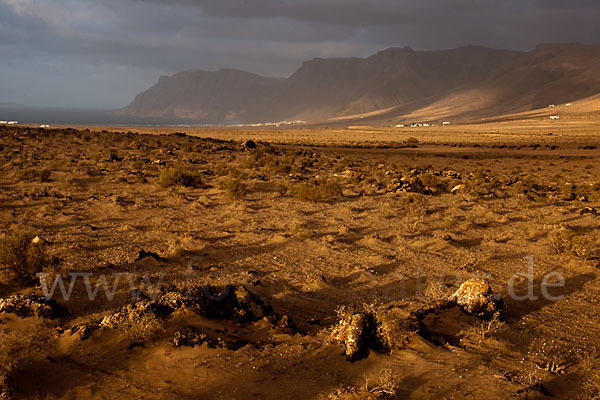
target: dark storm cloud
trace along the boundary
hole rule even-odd
[[[477,13],[488,8],[495,3],[483,1],[462,0],[454,1],[439,1],[406,0],[401,2],[392,0],[380,0],[368,2],[355,0],[332,0],[325,2],[316,0],[294,1],[261,0],[257,1],[236,0],[214,1],[175,0],[181,3],[193,5],[201,8],[208,15],[244,17],[251,17],[260,19],[278,17],[308,21],[318,21],[345,25],[352,24],[363,24],[408,22],[414,18],[432,17],[451,10],[454,14]]]
[[[268,75],[287,76],[304,60],[315,57],[346,56],[366,56],[386,47],[409,45],[417,49],[449,48],[467,44],[475,44],[526,50],[542,42],[570,42],[597,43],[600,39],[600,3],[596,0],[494,0],[373,0],[369,2],[354,0],[10,0],[0,0],[0,100],[27,103],[117,107],[125,105],[135,94],[149,86],[161,75],[192,68],[215,69],[222,67],[238,68]]]

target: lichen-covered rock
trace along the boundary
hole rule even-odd
[[[256,321],[266,317],[270,318],[271,322],[275,323],[277,319],[271,307],[266,306],[259,298],[251,293],[243,286],[236,287],[229,285],[220,290],[210,285],[195,285],[180,289],[173,287],[164,289],[154,300],[138,291],[132,291],[128,299],[128,303],[120,310],[114,314],[104,317],[100,323],[102,327],[116,328],[123,322],[139,319],[150,313],[157,317],[168,315],[182,308],[187,308],[207,318],[222,319],[230,319],[242,323]],[[291,321],[286,320],[286,325],[291,325]]]
[[[360,181],[364,180],[364,175],[361,173],[357,171],[350,169],[348,169],[343,172],[339,174],[335,174],[335,176],[339,176],[351,179]]]
[[[424,176],[433,176],[432,174],[422,171],[414,169],[407,174],[395,180],[387,186],[386,191],[391,192],[408,192],[424,194],[431,194],[438,191],[436,185],[431,185]]]
[[[162,314],[161,313],[156,302],[148,300],[141,300],[134,303],[128,304],[115,313],[105,317],[100,322],[100,326],[114,329],[124,324],[132,321],[141,320],[148,314],[158,317]]]
[[[228,285],[221,289],[208,285],[202,286],[191,286],[186,288],[182,291],[176,291],[166,292],[158,298],[159,303],[163,304],[175,309],[185,306],[201,315],[209,318],[224,319],[232,319],[241,323],[259,320],[263,318],[274,314],[272,308],[265,305],[258,297],[254,295],[243,285],[237,287]]]
[[[358,310],[354,307],[342,307],[338,313],[339,321],[334,328],[330,337],[330,341],[344,344],[346,358],[351,361],[355,360],[366,354],[369,348],[384,353],[389,353],[406,347],[411,339],[416,335],[429,339],[429,333],[427,328],[415,314],[406,308],[396,306],[386,307],[375,307],[371,305],[367,305]]]
[[[201,345],[209,340],[208,336],[204,333],[200,333],[193,327],[186,327],[176,332],[172,341],[174,346],[177,347],[186,346],[193,347],[197,345]]]
[[[494,293],[489,282],[484,279],[473,278],[463,283],[455,293],[449,298],[449,302],[457,305],[465,312],[469,314],[474,315],[480,318],[490,318],[495,315],[502,316],[503,302],[501,295],[498,293]]]
[[[172,341],[173,345],[177,347],[187,346],[192,347],[206,343],[209,348],[225,348],[229,350],[236,350],[248,344],[248,340],[237,340],[225,339],[221,337],[211,338],[206,333],[200,332],[193,326],[188,326],[176,332]]]
[[[70,334],[73,335],[77,334],[81,340],[87,340],[92,331],[98,328],[98,325],[93,323],[86,323],[84,324],[74,325],[69,331]]]
[[[277,324],[280,328],[284,329],[288,329],[295,330],[295,327],[291,319],[291,318],[286,315],[283,315],[279,320]]]
[[[247,290],[246,286],[240,286],[234,289],[233,294],[237,303],[234,309],[234,312],[237,320],[241,321],[252,320],[257,320],[273,315],[273,311],[271,307],[266,306],[260,299]]]
[[[158,305],[161,307],[174,311],[183,307],[187,304],[189,300],[181,291],[173,290],[168,290],[161,293],[156,300]]]
[[[581,215],[588,214],[590,214],[596,216],[600,215],[599,214],[598,210],[592,207],[586,207],[579,211]]]
[[[57,318],[65,313],[64,309],[57,304],[53,299],[47,300],[45,297],[33,295],[14,295],[6,298],[0,299],[0,313],[13,313],[23,318],[34,316],[40,318]]]
[[[367,349],[366,343],[368,327],[367,328],[368,317],[365,313],[342,310],[340,313],[341,318],[331,334],[331,341],[345,344],[345,354],[347,360],[352,361],[362,356]]]

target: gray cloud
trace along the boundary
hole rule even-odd
[[[0,93],[0,102],[17,102],[31,104],[117,108],[127,104],[135,94],[153,84],[158,76],[193,68],[214,70],[220,67],[239,68],[266,75],[287,76],[305,60],[315,57],[366,56],[386,47],[409,45],[417,49],[449,48],[467,44],[476,44],[524,50],[543,42],[568,42],[597,43],[600,39],[600,4],[595,0],[503,0],[375,0],[368,2],[355,0],[159,0],[0,0]]]

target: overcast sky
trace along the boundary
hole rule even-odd
[[[557,42],[600,43],[600,0],[233,0],[0,0],[0,102],[12,102],[21,104],[95,108],[117,108],[127,105],[137,93],[153,85],[160,75],[169,75],[187,69],[215,70],[221,67],[236,68],[270,76],[289,76],[304,60],[316,57],[367,56],[385,48],[409,46],[425,50],[457,47],[469,43],[501,48],[528,50],[540,43]]]

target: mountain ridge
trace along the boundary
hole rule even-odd
[[[572,44],[541,44],[529,52],[495,49],[482,46],[464,46],[453,49],[428,51],[415,50],[409,47],[385,49],[365,58],[316,58],[306,61],[287,78],[271,78],[231,68],[222,68],[216,71],[191,70],[160,78],[153,87],[139,94],[130,105],[118,111],[121,115],[203,119],[226,122],[256,122],[290,120],[303,120],[313,123],[358,118],[370,118],[374,115],[385,115],[385,122],[401,121],[411,117],[434,121],[441,118],[482,118],[527,111],[545,106],[592,96],[600,92],[600,46]]]

